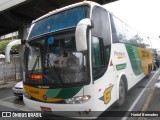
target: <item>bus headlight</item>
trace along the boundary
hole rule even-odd
[[[87,102],[91,97],[92,96],[86,95],[82,96],[80,96],[67,99],[65,99],[65,102],[68,104],[79,104]]]
[[[30,99],[31,97],[23,88],[23,94],[26,98]]]

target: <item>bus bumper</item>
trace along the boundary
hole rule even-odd
[[[94,109],[94,105],[91,99],[90,101],[89,101],[85,103],[79,104],[61,104],[47,103],[35,101],[28,99],[24,96],[23,95],[23,99],[26,106],[30,109],[36,111],[49,112],[50,115],[53,115],[53,117],[55,117],[54,115],[63,116],[75,118],[79,118],[79,116],[82,120],[82,118],[87,119],[87,118],[89,119],[93,119],[98,117],[102,112],[103,111],[95,111]]]

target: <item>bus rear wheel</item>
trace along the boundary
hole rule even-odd
[[[119,86],[119,98],[116,102],[117,107],[121,107],[124,103],[125,102],[126,94],[125,85],[123,80],[121,80]]]
[[[150,77],[151,69],[150,65],[148,65],[148,71],[147,78],[149,78]]]

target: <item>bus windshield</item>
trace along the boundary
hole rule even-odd
[[[25,55],[27,60],[26,63],[26,81],[27,82],[39,85],[41,84],[55,87],[59,87],[65,85],[69,85],[71,84],[76,85],[77,83],[81,84],[81,85],[89,82],[87,68],[88,68],[86,63],[87,59],[87,53],[85,52],[77,52],[76,49],[74,32],[72,33],[67,32],[60,35],[54,35],[44,36],[44,37],[29,41],[26,45],[26,53]]]
[[[31,26],[31,29],[29,34],[28,41],[26,44],[26,52],[25,54],[26,60],[25,64],[26,68],[26,78],[25,82],[30,84],[39,85],[46,85],[54,87],[59,87],[67,85],[83,85],[87,83],[88,85],[89,81],[89,76],[87,72],[88,67],[86,63],[88,58],[87,51],[85,52],[77,52],[76,50],[75,39],[75,29],[79,21],[83,19],[88,17],[89,7],[90,6],[85,5],[84,6],[80,6],[62,11],[55,14],[51,15],[36,22]]]

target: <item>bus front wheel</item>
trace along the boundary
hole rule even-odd
[[[119,98],[116,102],[118,108],[119,107],[123,105],[125,101],[126,94],[125,85],[123,80],[121,80],[119,86]]]

